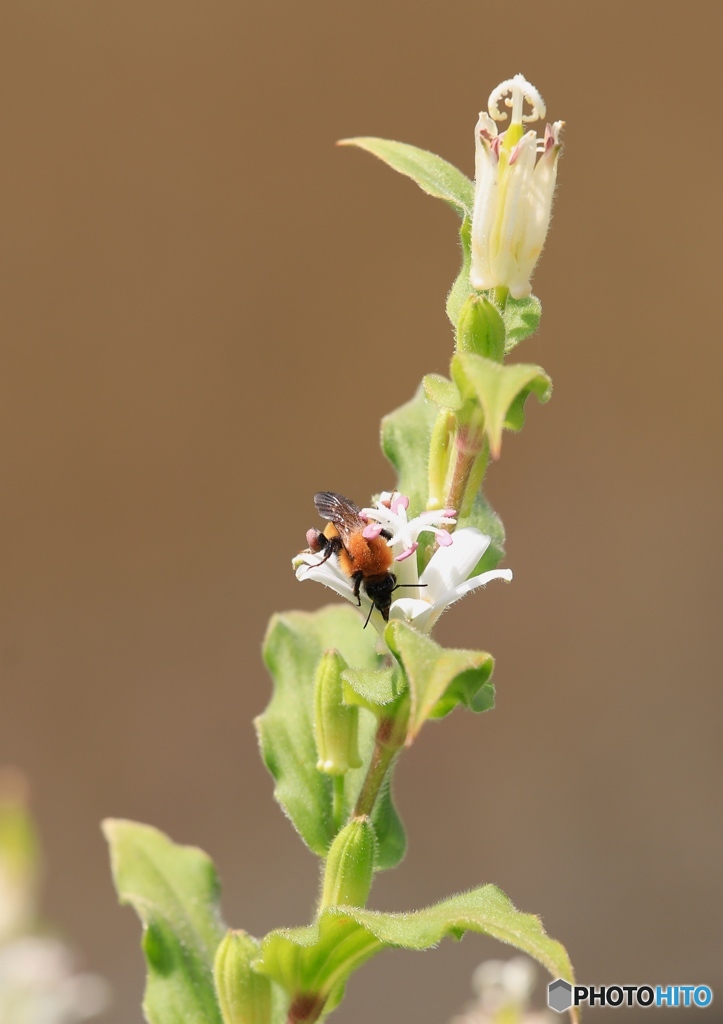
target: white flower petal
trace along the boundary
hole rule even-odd
[[[435,610],[433,605],[425,601],[411,598],[401,598],[393,602],[390,611],[390,620],[395,619],[406,621],[422,632],[428,632],[428,624]]]
[[[296,566],[296,578],[302,581],[309,579],[321,583],[334,591],[341,596],[356,604],[358,600],[354,597],[353,588],[349,580],[336,566],[330,558],[321,565],[305,561]]]
[[[439,597],[454,589],[469,576],[489,546],[492,539],[474,527],[465,527],[454,531],[452,545],[438,548],[420,577],[420,583],[428,585],[425,597],[435,604]]]

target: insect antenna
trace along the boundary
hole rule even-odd
[[[405,587],[418,587],[420,588],[429,586],[426,584],[417,583],[419,584],[398,584],[393,588],[393,592],[398,589]]]
[[[371,616],[372,612],[373,612],[375,605],[372,603],[363,628],[366,629],[366,628],[369,623]]]

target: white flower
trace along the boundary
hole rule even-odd
[[[469,578],[491,542],[491,538],[475,528],[466,527],[449,534],[442,526],[455,524],[453,509],[422,513],[410,521],[407,517],[408,499],[402,495],[384,493],[374,508],[362,509],[362,517],[370,523],[363,533],[368,537],[378,537],[382,529],[392,535],[388,543],[395,555],[394,574],[405,595],[391,602],[389,619],[402,619],[422,632],[428,633],[446,608],[468,593],[494,579],[512,580],[512,571],[507,569],[489,571]],[[352,581],[341,570],[333,557],[322,562],[324,555],[306,551],[297,556],[292,562],[299,580],[312,579],[325,585],[356,605]],[[419,534],[424,531],[434,531],[439,545],[423,572],[419,576],[416,558],[410,556],[417,550]],[[371,616],[375,626],[381,635],[385,627],[382,615]],[[362,586],[361,595],[363,613],[368,615],[370,602]]]
[[[529,958],[521,956],[507,961],[490,960],[480,964],[473,974],[472,987],[477,998],[467,1006],[463,1015],[454,1018],[449,1024],[552,1024],[552,1014],[545,1011],[535,1011],[529,1008],[537,973],[535,966]]]
[[[522,298],[531,293],[530,278],[543,247],[549,224],[560,146],[559,137],[563,121],[547,124],[542,139],[533,129],[524,133],[522,123],[543,119],[547,110],[538,90],[519,74],[502,83],[491,93],[488,103],[489,111],[480,113],[476,129],[475,194],[472,228],[472,257],[470,279],[474,288],[482,290],[506,286],[513,298]],[[509,94],[504,103],[512,109],[510,127],[500,135],[495,122],[506,119],[508,115],[500,110],[500,100]],[[522,111],[526,99],[533,111],[526,115]]]
[[[75,973],[73,956],[61,942],[51,937],[27,936],[0,948],[0,1020],[14,1024],[76,1024],[99,1014],[108,1006],[109,991],[105,981],[94,974]]]

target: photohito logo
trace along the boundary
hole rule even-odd
[[[622,1006],[659,1007],[706,1007],[713,1001],[713,990],[707,985],[607,985],[594,986],[572,985],[562,979],[558,979],[548,984],[548,1007],[560,1013],[582,1004],[616,1007]]]

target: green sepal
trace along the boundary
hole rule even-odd
[[[330,775],[344,775],[352,768],[362,767],[358,747],[358,708],[348,705],[344,700],[344,690],[342,676],[346,664],[338,651],[332,649],[324,652],[316,669],[315,684],[314,733],[318,757],[317,770]]]
[[[440,374],[432,373],[424,376],[422,383],[426,397],[442,409],[455,412],[462,408],[463,400],[458,388],[452,381]]]
[[[284,996],[282,1001],[273,997],[284,995],[268,976],[256,971],[251,964],[259,957],[260,943],[242,930],[229,930],[217,949],[214,964],[214,982],[223,1024],[270,1024],[281,1015],[274,1011],[274,1002],[282,1002],[281,1012],[286,1009],[288,1001]]]
[[[389,623],[385,631],[385,639],[390,649],[402,666],[410,688],[410,712],[406,743],[410,746],[427,719],[445,717],[460,703],[477,713],[494,707],[494,688],[490,681],[495,661],[489,653],[469,650],[445,649],[425,635],[418,632],[401,620],[396,620]]]
[[[377,840],[374,828],[368,816],[353,818],[339,833],[331,846],[325,868],[320,905],[320,912],[331,906],[345,906],[364,907],[371,888],[377,855]]]
[[[456,327],[456,351],[461,352],[470,352],[499,362],[503,361],[506,349],[505,338],[505,324],[497,307],[484,294],[471,294],[462,307]]]
[[[408,514],[411,519],[426,508],[428,491],[428,464],[430,441],[437,414],[437,407],[425,397],[424,389],[421,385],[412,399],[383,418],[381,426],[381,446],[384,454],[396,470],[398,478],[397,489],[409,498],[410,504]]]
[[[362,671],[380,669],[383,659],[376,651],[371,629],[364,631],[362,618],[349,604],[328,606],[314,613],[290,612],[274,616],[269,625],[263,648],[264,660],[274,680],[273,697],[265,712],[255,720],[263,760],[275,781],[274,795],[307,846],[319,856],[325,857],[336,832],[334,815],[332,778],[316,770],[317,755],[314,734],[314,685],[316,668],[325,650],[334,647],[347,663]],[[406,842],[403,829],[388,792],[378,802],[372,815],[379,843],[377,868],[395,867],[403,855]],[[377,725],[375,717],[360,709],[358,742],[362,766],[368,764],[374,744]],[[365,766],[347,772],[344,778],[344,816],[351,814],[365,777]]]
[[[502,315],[506,331],[505,352],[509,353],[517,344],[536,332],[539,326],[542,312],[541,302],[536,296],[531,295],[521,299],[514,299],[508,296]]]
[[[519,432],[524,424],[524,404],[530,393],[534,392],[542,403],[549,401],[553,382],[541,367],[527,364],[512,364],[502,365],[492,360],[470,353],[457,353],[452,359],[452,375],[463,396],[474,392],[484,413],[484,425],[493,458],[499,458],[504,428]]]
[[[442,158],[430,152],[408,144],[374,137],[359,137],[339,140],[338,145],[358,147],[374,155],[398,172],[414,180],[424,192],[445,201],[455,209],[460,216],[471,216],[474,203],[474,183],[453,165]]]
[[[161,832],[150,826],[117,819],[106,819],[103,830],[110,847],[113,878],[120,902],[134,907],[144,925],[142,945],[148,967],[143,1009],[149,1024],[223,1024],[214,991],[213,968],[215,954],[226,930],[219,911],[219,883],[214,866],[207,854],[195,847],[177,845]]]
[[[262,953],[256,967],[267,974],[287,991],[293,1004],[300,997],[326,1004],[327,1012],[333,1000],[339,1002],[344,985],[351,973],[382,949],[393,947],[414,950],[429,949],[447,935],[459,940],[467,931],[486,934],[512,946],[537,960],[554,976],[575,983],[572,967],[564,947],[546,934],[538,917],[518,911],[501,890],[491,884],[460,894],[420,911],[400,914],[382,913],[354,908],[328,908],[311,927],[271,932],[262,942]]]

